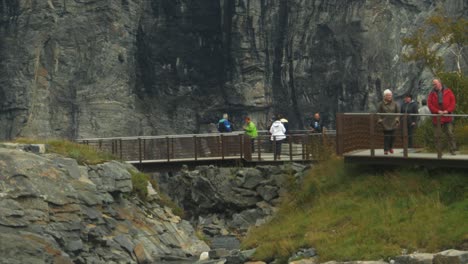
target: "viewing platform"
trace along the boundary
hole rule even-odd
[[[454,129],[455,139],[459,150],[453,155],[449,152],[448,145],[439,116],[437,125],[433,126],[431,118],[435,115],[403,114],[350,113],[342,113],[337,115],[337,123],[336,138],[337,154],[344,157],[345,162],[349,163],[373,165],[411,165],[424,166],[430,168],[438,167],[451,168],[468,168],[468,134],[462,134],[468,130],[468,115],[449,115],[454,117]],[[382,127],[378,124],[378,119],[384,117],[398,118],[401,121],[394,134],[395,144],[394,153],[384,154],[383,145],[384,136]],[[416,125],[414,129],[413,139],[414,145],[413,149],[408,147],[409,141],[407,133],[408,125],[408,121],[411,116],[422,117],[426,117],[425,122],[421,122]]]

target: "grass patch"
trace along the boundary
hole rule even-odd
[[[171,200],[169,196],[161,192],[157,182],[148,175],[139,171],[129,170],[132,177],[132,184],[133,186],[132,193],[137,196],[143,201],[147,201],[148,197],[148,183],[151,183],[152,187],[156,190],[159,196],[157,201],[156,201],[159,205],[164,206],[171,208],[172,212],[179,217],[184,218],[185,214],[182,208],[179,207],[176,203]]]
[[[94,148],[82,144],[78,144],[70,141],[64,140],[39,140],[23,138],[19,138],[14,141],[14,143],[29,144],[44,144],[47,146],[46,151],[49,153],[56,153],[68,157],[75,159],[81,165],[87,164],[92,165],[103,163],[107,161],[114,160],[118,160],[118,158],[109,153],[99,151]]]
[[[331,260],[341,261],[386,259],[400,254],[403,249],[410,251],[433,252],[455,247],[468,238],[468,178],[462,172],[420,171],[406,169],[391,171],[362,169],[362,167],[345,167],[341,159],[332,159],[315,167],[313,171],[296,190],[285,199],[277,216],[268,224],[251,230],[242,243],[243,248],[257,247],[256,258],[263,260],[278,259],[285,259],[302,247],[314,247],[318,252],[321,262]]]

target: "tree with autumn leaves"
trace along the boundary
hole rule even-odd
[[[421,63],[431,71],[433,75],[441,79],[444,84],[452,89],[457,99],[457,107],[456,112],[460,114],[468,114],[468,78],[464,73],[461,65],[464,54],[464,48],[467,48],[468,42],[468,20],[462,17],[457,18],[445,16],[439,12],[429,17],[425,22],[423,26],[419,29],[410,37],[402,39],[403,44],[409,46],[409,51],[404,54],[404,58],[408,61],[413,61]],[[439,51],[441,48],[448,49],[453,56],[455,65],[447,65]]]

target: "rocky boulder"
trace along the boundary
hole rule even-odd
[[[0,242],[1,263],[149,263],[174,258],[185,258],[189,256],[198,256],[201,252],[209,250],[208,246],[194,235],[194,230],[189,223],[172,214],[171,210],[154,203],[144,203],[128,194],[132,189],[131,177],[128,171],[129,166],[114,161],[92,166],[80,166],[73,160],[52,154],[36,154],[13,149],[0,148]]]

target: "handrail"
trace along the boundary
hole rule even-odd
[[[221,135],[226,136],[237,136],[247,134],[243,131],[235,131],[227,133],[218,133],[220,132],[212,133],[188,134],[161,135],[147,136],[138,136],[116,137],[92,138],[81,138],[75,139],[76,142],[108,140],[123,140],[123,141],[127,140],[150,139],[161,139],[169,137],[172,138],[190,138],[195,136],[198,137],[217,137]],[[311,134],[312,132],[308,130],[290,130],[290,133],[296,135],[307,134]],[[323,132],[323,134],[332,135],[336,134],[336,130],[328,130],[328,129]],[[258,133],[260,134],[264,133],[269,135],[269,130],[259,130]],[[315,134],[322,134],[320,133],[312,133]]]
[[[373,114],[385,116],[402,116],[406,115],[413,116],[442,116],[461,117],[468,117],[468,114],[430,114],[402,113],[342,113],[343,115],[350,116],[368,116]]]

